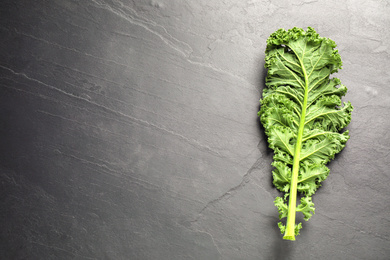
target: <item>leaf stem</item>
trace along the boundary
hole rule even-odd
[[[305,80],[305,87],[304,98],[302,106],[301,114],[298,132],[297,139],[295,146],[293,162],[292,171],[288,209],[287,223],[285,233],[283,239],[290,240],[295,240],[295,225],[296,211],[297,191],[298,175],[299,171],[300,155],[302,145],[303,133],[305,122],[306,111],[308,99],[308,77],[302,59],[297,55],[296,55],[301,65]]]

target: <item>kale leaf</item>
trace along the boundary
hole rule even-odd
[[[350,122],[353,108],[350,102],[342,104],[341,99],[347,92],[347,88],[336,78],[330,78],[331,74],[336,72],[343,66],[334,41],[319,36],[313,28],[308,27],[307,31],[296,27],[289,30],[280,29],[270,35],[267,41],[265,66],[268,70],[266,78],[266,87],[263,91],[260,110],[258,114],[268,139],[269,147],[274,150],[274,158],[273,183],[278,190],[286,194],[282,197],[275,198],[275,204],[278,209],[280,219],[287,217],[286,225],[281,222],[278,225],[285,239],[294,240],[303,224],[295,224],[296,212],[302,212],[305,220],[310,219],[315,210],[311,197],[330,173],[326,165],[338,153],[345,147],[346,142],[349,138],[348,131],[341,132]],[[300,204],[296,205],[298,194],[300,198]]]

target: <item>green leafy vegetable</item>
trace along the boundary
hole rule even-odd
[[[310,219],[315,210],[311,197],[329,174],[329,169],[325,166],[338,153],[345,147],[346,142],[349,138],[348,131],[341,132],[350,122],[353,108],[350,102],[342,104],[341,97],[346,94],[347,88],[336,78],[329,78],[331,74],[341,69],[342,63],[334,41],[319,36],[314,29],[309,27],[307,32],[300,28],[295,28],[288,30],[280,29],[272,34],[267,41],[265,66],[268,70],[265,87],[261,101],[261,108],[258,114],[268,137],[269,147],[274,150],[273,175],[273,183],[278,190],[287,193],[282,197],[275,198],[275,204],[278,209],[280,219],[287,217],[286,225],[281,222],[278,225],[285,239],[294,240],[303,224],[295,224],[296,212],[301,212],[306,220]],[[297,205],[297,198],[299,192],[300,204]]]

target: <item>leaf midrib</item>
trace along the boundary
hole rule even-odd
[[[302,53],[302,57],[300,57],[294,49],[290,46],[288,46],[295,54],[301,66],[304,77],[304,97],[302,106],[299,126],[293,159],[292,174],[291,179],[289,200],[287,221],[286,230],[284,237],[285,239],[289,239],[294,238],[295,234],[295,225],[297,193],[298,176],[299,168],[301,147],[302,147],[303,132],[305,125],[305,119],[307,106],[308,96],[308,78],[306,70],[303,61],[307,44],[305,41],[305,47]]]

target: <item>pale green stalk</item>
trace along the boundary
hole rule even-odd
[[[297,192],[297,188],[299,168],[301,147],[302,147],[303,132],[305,124],[305,120],[307,104],[308,96],[308,79],[306,71],[303,63],[297,54],[297,58],[299,59],[305,79],[305,89],[299,126],[296,144],[295,145],[293,164],[291,181],[290,188],[288,210],[287,223],[285,233],[283,239],[290,240],[295,240],[295,226],[296,210]]]

